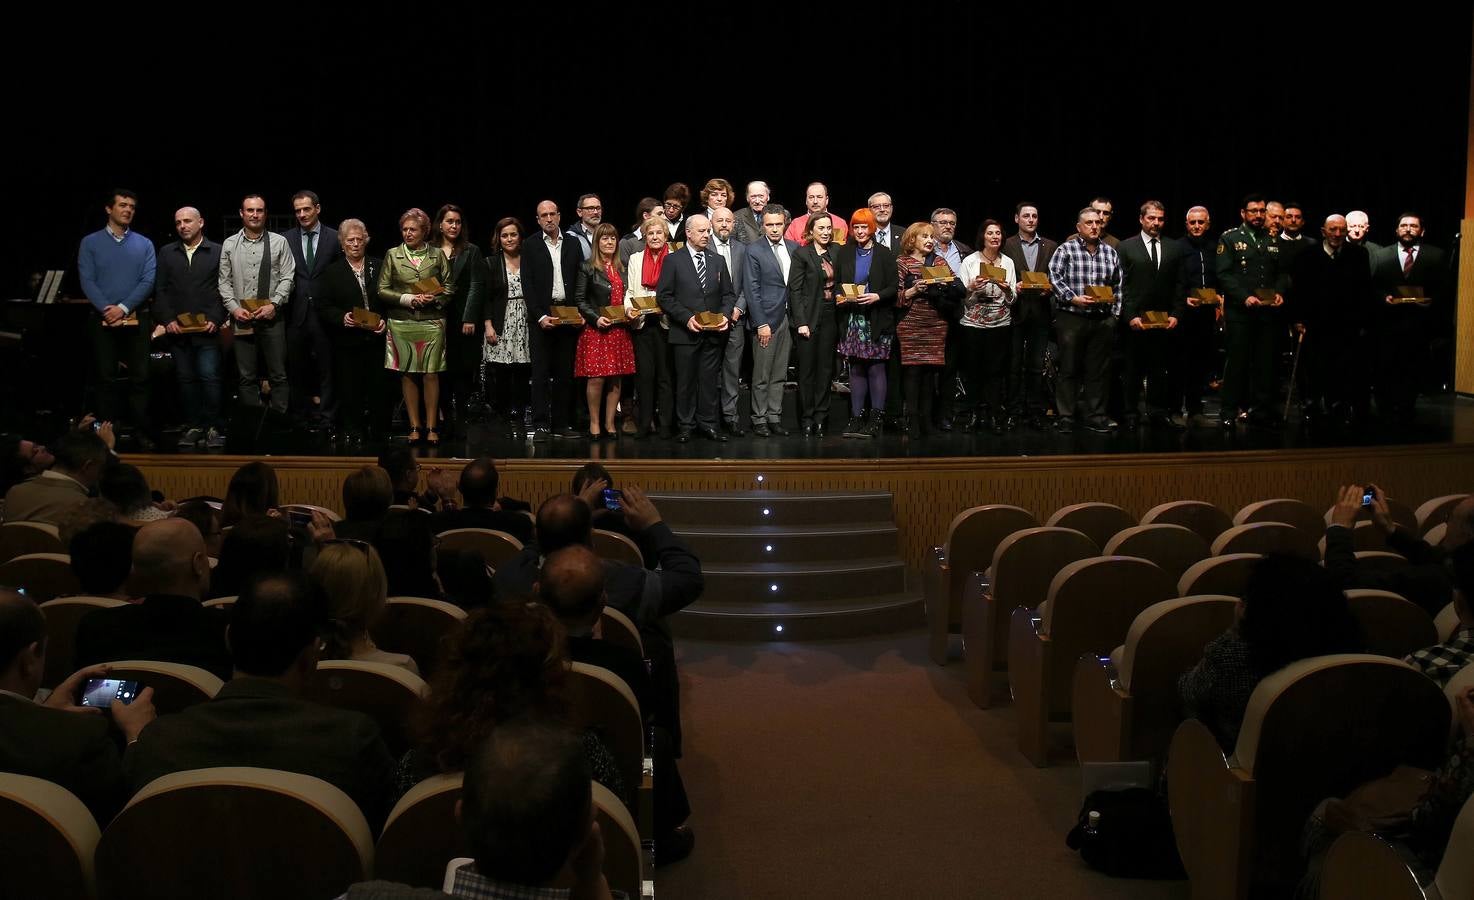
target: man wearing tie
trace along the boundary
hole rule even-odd
[[[745,433],[738,415],[739,375],[745,344],[745,317],[748,310],[744,275],[747,246],[734,238],[735,215],[724,206],[713,210],[711,248],[721,257],[736,294],[736,302],[731,315],[734,326],[729,330],[723,357],[721,375],[721,406],[723,429],[732,436],[741,436]]]
[[[763,214],[763,238],[748,248],[744,275],[749,328],[754,332],[753,369],[751,384],[753,433],[760,437],[788,434],[781,423],[783,393],[792,341],[787,321],[788,291],[787,286],[791,256],[800,246],[783,238],[787,216],[770,206]]]
[[[711,249],[711,222],[703,215],[692,215],[685,220],[685,247],[671,255],[663,266],[657,287],[658,301],[669,321],[669,339],[676,382],[677,443],[688,442],[694,429],[711,441],[724,442],[728,439],[717,430],[720,368],[736,298],[730,275],[721,257]],[[704,331],[697,317],[702,312],[718,313],[725,319],[717,330]]]
[[[737,241],[744,244],[753,243],[763,239],[762,219],[770,199],[769,187],[762,181],[752,181],[747,185],[746,192],[748,206],[735,214],[734,236]]]
[[[326,424],[330,419],[333,407],[331,347],[316,308],[322,293],[322,275],[330,264],[341,255],[337,231],[320,223],[321,208],[318,194],[303,189],[292,196],[292,206],[298,225],[283,234],[294,257],[295,273],[292,298],[287,317],[287,361],[288,380],[292,386],[290,407],[296,417],[318,424]],[[313,408],[313,397],[320,399],[317,408]]]
[[[1013,324],[1012,371],[1010,375],[1010,404],[1017,419],[1028,423],[1033,430],[1042,430],[1045,426],[1045,413],[1050,401],[1045,393],[1043,377],[1046,346],[1050,339],[1054,317],[1050,291],[1022,289],[1017,294],[1012,313]],[[1038,234],[1039,216],[1037,205],[1030,201],[1017,203],[1014,219],[1019,231],[1004,242],[1001,252],[1011,259],[1020,278],[1026,271],[1047,274],[1057,243]]]
[[[884,192],[875,192],[868,198],[867,205],[876,218],[877,228],[874,237],[875,242],[895,253],[899,247],[901,236],[897,229],[892,227],[893,203],[891,196]]]
[[[1126,428],[1134,427],[1138,421],[1138,407],[1143,379],[1147,385],[1146,397],[1149,420],[1152,424],[1181,429],[1186,426],[1177,409],[1176,328],[1187,307],[1177,289],[1182,260],[1181,245],[1162,240],[1161,231],[1165,221],[1165,208],[1159,201],[1149,200],[1142,204],[1139,214],[1141,233],[1120,243],[1118,251],[1122,268],[1122,318],[1127,324],[1126,339],[1124,406]],[[1167,313],[1165,329],[1146,328],[1149,312]]]
[[[1423,228],[1420,215],[1409,212],[1398,217],[1396,244],[1373,252],[1371,266],[1379,303],[1377,342],[1379,349],[1378,381],[1376,387],[1378,409],[1384,418],[1398,426],[1413,422],[1419,375],[1425,370],[1430,335],[1436,321],[1432,314],[1432,303],[1448,303],[1448,266],[1443,249],[1422,243]],[[1422,299],[1414,302],[1396,302],[1414,290],[1421,290]]]

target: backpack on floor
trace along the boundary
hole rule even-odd
[[[1080,852],[1082,859],[1093,868],[1115,877],[1154,879],[1185,879],[1186,874],[1177,850],[1167,805],[1164,799],[1151,790],[1137,787],[1117,790],[1097,790],[1088,795],[1080,811],[1077,823],[1066,838],[1067,846]]]

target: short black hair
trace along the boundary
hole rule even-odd
[[[483,508],[491,506],[496,500],[499,483],[499,477],[494,460],[486,455],[473,460],[465,466],[461,473],[458,487],[467,508]]]
[[[147,506],[153,501],[148,483],[142,471],[133,465],[126,463],[117,463],[105,468],[101,475],[98,485],[99,495],[116,505],[120,511],[126,514]]]
[[[1252,203],[1267,203],[1267,196],[1261,192],[1250,192],[1243,197],[1240,208],[1245,210]]]
[[[1403,218],[1413,218],[1417,220],[1421,228],[1423,221],[1422,216],[1415,211],[1409,210],[1405,210],[1400,213],[1395,221],[1396,224],[1400,224]]]
[[[536,537],[540,553],[548,555],[563,547],[590,543],[592,530],[591,511],[587,504],[570,494],[560,494],[548,499],[539,507],[536,520]]]
[[[58,465],[66,471],[79,471],[89,462],[95,462],[101,465],[108,459],[109,450],[105,442],[95,433],[89,430],[83,431],[71,430],[60,437],[52,451]]]
[[[287,519],[263,515],[252,515],[242,519],[224,535],[218,564],[211,574],[211,588],[214,596],[238,595],[252,578],[258,575],[279,573],[288,570],[294,554],[293,539]]]
[[[1021,213],[1022,209],[1029,207],[1038,210],[1038,205],[1031,200],[1025,200],[1017,203],[1015,209],[1015,216]]]
[[[378,465],[388,473],[394,490],[398,492],[401,481],[411,472],[417,468],[418,463],[412,451],[407,447],[391,447],[382,451],[378,458]]]
[[[278,677],[286,673],[303,649],[321,636],[328,619],[325,606],[320,595],[301,572],[285,572],[261,576],[249,581],[231,610],[229,640],[233,666],[242,673],[262,677]]]
[[[593,481],[604,480],[609,488],[615,488],[615,482],[612,476],[604,466],[596,462],[590,462],[585,464],[576,471],[572,480],[571,489],[574,494],[579,493],[585,485]]]
[[[462,799],[462,828],[480,874],[490,879],[521,885],[540,885],[554,877],[585,836],[592,804],[591,771],[580,735],[565,725],[526,716],[498,724],[493,733],[474,750],[466,766]]]
[[[320,206],[320,201],[319,197],[315,192],[308,190],[300,190],[292,195],[291,202],[294,204],[297,199],[305,198],[310,200],[313,206]]]
[[[8,669],[18,655],[27,647],[34,643],[45,644],[46,634],[46,619],[34,601],[10,589],[0,588],[0,671]]]
[[[132,549],[136,528],[122,523],[106,521],[95,523],[77,533],[69,542],[70,567],[77,579],[83,593],[89,595],[106,595],[120,590],[130,574],[132,566]]]
[[[106,206],[110,207],[116,204],[118,198],[124,198],[131,199],[137,202],[138,196],[135,192],[127,188],[115,187],[108,193],[107,197]]]

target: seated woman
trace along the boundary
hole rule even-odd
[[[492,734],[498,723],[529,713],[562,717],[569,707],[566,691],[569,667],[565,632],[550,610],[540,603],[497,603],[474,611],[450,637],[446,658],[436,672],[418,724],[419,744],[402,758],[396,778],[398,795],[434,774],[461,771],[472,749]],[[596,734],[587,731],[583,739],[596,780],[629,804],[633,798],[624,784],[612,754]]]
[[[104,469],[98,484],[99,495],[113,503],[119,509],[122,519],[141,523],[170,517],[170,512],[155,506],[151,490],[141,470],[127,463],[117,463]]]
[[[300,554],[296,548],[296,541],[285,519],[264,515],[254,515],[241,520],[224,535],[218,564],[211,573],[209,598],[238,596],[247,583],[256,576],[281,573],[300,566]],[[299,565],[293,567],[294,558]]]
[[[480,553],[470,550],[437,550],[437,575],[446,601],[468,611],[496,603],[496,590],[491,571]]]
[[[436,574],[437,537],[432,527],[431,516],[413,510],[392,510],[383,520],[376,531],[372,542],[382,562],[386,574],[388,595],[441,599],[443,593]]]
[[[100,521],[76,533],[68,544],[70,567],[77,579],[83,595],[133,601],[134,595],[125,588],[131,571],[133,541],[137,528],[131,525],[112,521]]]
[[[364,466],[346,477],[342,489],[344,517],[334,525],[335,535],[340,538],[370,541],[394,501],[394,490],[388,474],[384,469],[377,466]]]
[[[419,674],[417,664],[407,655],[387,652],[376,648],[369,629],[385,609],[388,583],[382,563],[373,547],[364,541],[339,539],[328,542],[320,549],[308,573],[311,581],[325,597],[331,618],[330,632],[325,636],[326,646],[321,655],[321,659],[346,659],[395,665]]]
[[[222,527],[228,528],[234,526],[245,517],[256,515],[274,515],[276,508],[280,505],[277,478],[273,468],[268,464],[258,461],[242,465],[231,478],[222,507]]]
[[[1203,658],[1177,681],[1185,715],[1202,721],[1213,733],[1226,754],[1233,752],[1251,694],[1260,680],[1291,662],[1315,656],[1360,651],[1364,646],[1359,626],[1337,581],[1316,563],[1287,556],[1269,556],[1254,566],[1238,606],[1236,625],[1206,645]]]

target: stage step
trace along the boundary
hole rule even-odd
[[[680,531],[683,526],[766,526],[821,525],[849,522],[879,522],[892,520],[892,498],[890,492],[828,492],[727,491],[717,494],[690,492],[653,492],[649,495],[673,530]]]
[[[680,638],[712,640],[772,641],[831,639],[900,632],[922,624],[922,593],[919,587],[887,595],[825,600],[806,599],[800,602],[710,603],[704,600],[679,613],[672,621],[675,634]]]
[[[779,562],[802,562],[819,559],[856,559],[896,556],[899,548],[897,527],[891,522],[862,522],[840,525],[774,526],[687,525],[675,530],[689,544],[705,564]]]
[[[826,600],[903,591],[907,582],[904,563],[897,557],[853,560],[826,560],[802,563],[702,563],[705,580],[704,600],[727,603],[756,603],[778,600]]]

